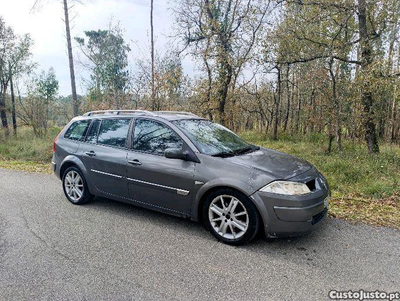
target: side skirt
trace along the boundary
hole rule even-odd
[[[121,202],[137,206],[143,208],[149,209],[151,210],[160,212],[175,216],[181,217],[183,218],[190,219],[190,215],[186,213],[167,208],[155,205],[132,199],[123,197],[108,193],[103,191],[97,190],[98,192],[96,196]]]

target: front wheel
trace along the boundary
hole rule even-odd
[[[82,173],[78,168],[74,167],[69,167],[64,173],[62,181],[63,183],[63,188],[65,195],[70,202],[76,205],[81,205],[87,203],[93,199],[93,195],[89,192],[86,181]]]
[[[255,206],[248,197],[237,191],[230,189],[222,189],[211,193],[207,198],[203,210],[203,216],[205,225],[218,240],[231,245],[242,245],[252,240],[258,232],[260,220],[257,210]]]

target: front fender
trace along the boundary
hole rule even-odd
[[[191,211],[192,212],[191,216],[193,220],[198,221],[199,219],[199,211],[203,209],[198,207],[203,197],[206,193],[212,189],[219,187],[227,188],[231,188],[239,191],[249,197],[250,200],[252,201],[259,211],[264,221],[264,212],[266,212],[266,209],[263,203],[258,201],[250,196],[255,192],[253,187],[242,181],[230,178],[217,178],[206,183],[199,189],[194,199]]]

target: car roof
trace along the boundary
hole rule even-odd
[[[170,121],[186,119],[205,119],[194,114],[189,112],[177,111],[156,111],[134,110],[102,110],[100,111],[93,111],[85,113],[81,116],[77,117],[77,119],[101,119],[117,117],[148,117],[157,119],[159,118],[164,119]]]

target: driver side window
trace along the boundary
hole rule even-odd
[[[133,149],[139,151],[153,154],[158,155],[164,155],[165,150],[169,148],[177,148],[181,149],[183,144],[182,139],[172,130],[168,127],[158,122],[151,120],[141,119],[135,120],[135,126],[133,136]]]

